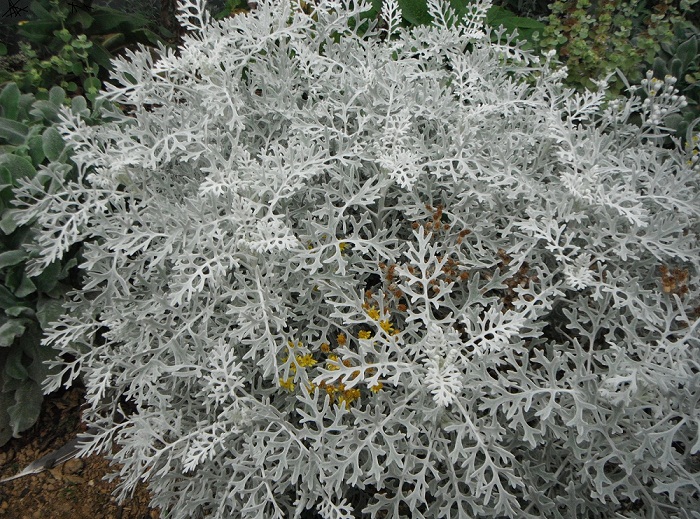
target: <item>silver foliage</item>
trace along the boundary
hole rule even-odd
[[[200,0],[183,0],[179,19],[191,30],[178,52],[139,50],[119,59],[103,97],[134,110],[102,126],[86,126],[83,111],[64,111],[60,131],[71,144],[81,177],[68,182],[62,169],[46,168],[36,179],[21,181],[14,219],[39,226],[36,266],[59,259],[72,244],[85,241],[85,282],[44,341],[69,356],[45,388],[48,392],[83,375],[89,404],[84,417],[93,433],[81,452],[104,451],[121,465],[120,497],[126,497],[140,479],[149,482],[155,500],[173,519],[302,517],[311,508],[326,518],[463,517],[683,517],[700,508],[699,316],[700,178],[680,142],[664,147],[664,118],[683,107],[671,80],[650,80],[628,99],[607,102],[604,88],[581,95],[565,88],[551,55],[537,58],[505,38],[495,45],[482,21],[490,2],[475,2],[471,19],[458,20],[445,1],[429,1],[436,25],[404,30],[397,3],[388,1],[382,12],[389,30],[359,19],[370,3],[321,0],[310,15],[292,3],[262,0],[253,13],[213,22]],[[371,305],[364,300],[377,279]],[[401,291],[404,310],[391,294]],[[394,265],[391,277],[379,264]]]

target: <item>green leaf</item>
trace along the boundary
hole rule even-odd
[[[0,140],[5,140],[8,144],[17,145],[23,145],[29,131],[29,127],[22,123],[6,118],[0,118]]]
[[[26,328],[24,324],[24,320],[16,319],[10,319],[0,327],[0,346],[4,347],[8,347],[12,345],[16,337],[20,336],[24,333]]]
[[[68,20],[68,24],[79,24],[82,28],[82,32],[84,32],[92,26],[94,22],[93,16],[85,10],[78,8],[73,11]]]
[[[11,201],[14,200],[14,194],[11,187],[9,188],[5,188],[0,191],[0,210],[4,211],[11,207]],[[6,168],[0,168],[0,175],[7,173],[9,175]]]
[[[24,354],[32,360],[26,367],[29,377],[40,385],[44,380],[48,372],[48,366],[44,363],[46,360],[55,359],[58,351],[50,347],[45,347],[41,345],[42,331],[35,323],[28,328],[22,339],[22,345]]]
[[[40,385],[34,381],[26,379],[15,393],[15,404],[8,409],[13,429],[13,435],[16,435],[32,426],[38,418],[40,413],[43,400],[43,394]]]
[[[35,169],[43,162],[46,157],[45,153],[43,149],[42,140],[40,135],[33,135],[28,141],[29,153],[32,163]]]
[[[511,31],[514,29],[521,29],[544,30],[545,24],[534,19],[525,17],[519,17],[509,10],[500,6],[492,6],[488,11],[485,21],[487,25],[497,28],[498,26],[503,25],[507,30]]]
[[[0,168],[0,179],[2,182],[4,186],[12,186],[13,182],[11,174],[7,168]]]
[[[84,97],[80,96],[72,97],[71,104],[71,109],[74,115],[81,115],[86,117],[89,116],[89,110],[87,107],[87,103]]]
[[[6,168],[11,174],[13,181],[13,185],[17,186],[16,180],[27,177],[32,178],[36,175],[36,170],[29,160],[26,158],[11,154],[7,154],[0,156],[0,168]]]
[[[45,100],[37,100],[33,105],[30,111],[30,114],[38,119],[43,119],[50,122],[56,122],[58,119],[58,108],[53,102]]]
[[[8,289],[17,295],[16,292],[19,287],[21,283],[22,278],[24,269],[24,265],[15,265],[15,266],[7,268],[4,273],[5,277],[4,285]]]
[[[95,62],[102,68],[106,70],[111,70],[112,66],[111,62],[112,56],[105,48],[97,43],[94,43],[92,47],[88,51],[88,55],[91,61]]]
[[[70,272],[70,271],[74,266],[78,265],[78,261],[76,258],[72,258],[66,262],[61,271],[61,273],[58,277],[59,279],[63,279],[69,276]]]
[[[7,410],[14,402],[13,393],[3,392],[0,395],[0,447],[6,444],[12,437],[12,428],[9,414]]]
[[[670,69],[670,74],[675,77],[678,78],[682,76],[682,63],[680,59],[676,58],[675,58],[671,60]]]
[[[682,61],[682,67],[685,71],[691,63],[697,63],[698,57],[698,41],[697,37],[693,36],[678,46],[676,53],[676,57]]]
[[[0,378],[3,382],[2,391],[9,392],[14,396],[15,391],[22,385],[22,380],[10,377],[4,374],[0,370]],[[6,356],[5,359],[0,365],[0,366],[4,366],[6,363]],[[1,351],[6,351],[5,349]]]
[[[42,329],[48,329],[51,322],[57,322],[64,312],[63,301],[58,299],[45,297],[40,295],[37,305],[37,312],[36,314]]]
[[[50,161],[54,161],[58,159],[65,147],[65,144],[63,138],[55,127],[51,126],[46,129],[42,135],[42,140],[43,152]]]
[[[108,8],[101,7],[93,9],[94,24],[88,34],[96,35],[100,35],[119,32],[124,33],[129,33],[143,27],[148,26],[148,19],[140,15],[133,13],[125,13]]]
[[[5,309],[10,308],[16,306],[20,303],[20,300],[13,295],[4,285],[0,285],[0,308]]]
[[[33,318],[37,315],[33,309],[26,306],[17,306],[15,307],[9,308],[5,311],[8,316],[15,317],[21,317],[23,316],[29,318]]]
[[[0,269],[19,264],[30,256],[26,251],[22,250],[14,250],[12,251],[8,251],[0,254]]]
[[[19,108],[20,92],[18,87],[14,82],[7,84],[0,94],[0,106],[2,109],[2,117],[13,120],[17,120]]]
[[[60,279],[61,269],[60,260],[55,260],[43,269],[43,271],[32,279],[38,290],[44,293],[50,292],[56,285]]]
[[[37,99],[34,95],[30,94],[23,94],[20,96],[19,107],[19,114],[18,118],[21,120],[28,119],[28,115],[33,104]]]
[[[661,57],[656,57],[653,62],[652,68],[655,77],[660,78],[664,78],[668,73],[665,61]]]
[[[39,345],[33,347],[33,360],[27,368],[29,378],[41,385],[49,373],[49,366],[45,364],[45,360],[55,359],[58,352],[52,348]]]
[[[0,219],[0,230],[7,235],[9,235],[17,229],[17,224],[14,219],[13,212],[5,211]]]
[[[57,21],[36,20],[38,21],[30,21],[19,27],[18,33],[29,41],[40,44],[49,44],[54,38],[53,32],[61,29],[61,24]],[[37,2],[33,2],[32,5],[39,3]]]
[[[78,62],[76,62],[71,65],[71,71],[74,75],[79,76],[83,75],[84,69],[82,63]]]
[[[401,9],[403,17],[414,26],[431,24],[432,20],[428,12],[427,4],[425,0],[399,0],[399,5]]]
[[[64,28],[62,29],[54,32],[54,35],[58,38],[65,43],[67,43],[72,37],[71,32]]]
[[[83,87],[86,92],[91,92],[94,88],[94,92],[98,92],[101,88],[101,84],[100,80],[96,77],[87,77],[83,83]]]
[[[35,292],[36,291],[36,287],[30,278],[25,272],[23,272],[20,283],[18,287],[15,291],[15,295],[18,297],[23,298]]]
[[[59,109],[63,104],[66,96],[66,92],[62,88],[58,86],[53,86],[49,92],[49,101]]]
[[[7,55],[8,51],[8,50],[5,44],[4,43],[0,43],[0,56],[4,56]]]
[[[50,12],[45,9],[41,2],[31,2],[30,6],[30,10],[35,14],[38,19],[51,19],[53,18]],[[29,22],[32,23],[34,22]]]
[[[23,361],[24,349],[21,345],[14,346],[16,347],[11,348],[8,354],[4,368],[4,374],[13,379],[22,381],[29,378],[29,374]]]

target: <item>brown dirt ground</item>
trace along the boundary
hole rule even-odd
[[[106,475],[117,471],[103,456],[94,455],[90,457],[70,460],[61,465],[37,474],[28,475],[8,482],[0,483],[0,519],[160,519],[159,510],[149,508],[150,496],[145,486],[139,487],[132,499],[120,505],[111,495],[118,482],[109,483],[101,479]],[[79,387],[68,389],[46,396],[38,423],[23,433],[21,438],[13,439],[0,449],[0,479],[16,474],[32,462],[64,445],[85,428],[79,419],[84,390]]]

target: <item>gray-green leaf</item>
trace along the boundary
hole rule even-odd
[[[51,126],[46,129],[42,135],[42,144],[44,153],[49,160],[53,161],[58,159],[65,146],[65,142],[56,128]]]
[[[26,251],[22,250],[12,250],[0,254],[0,269],[10,266],[16,265],[20,263],[27,258],[29,255]]]
[[[0,93],[0,105],[2,108],[2,115],[6,118],[16,120],[18,115],[19,107],[20,92],[18,86],[14,83],[9,83]]]
[[[25,380],[15,394],[15,404],[8,409],[13,429],[13,435],[16,435],[32,426],[38,418],[43,400],[43,394],[40,385],[31,380]]]
[[[25,327],[21,320],[11,319],[0,327],[0,346],[5,347],[11,346],[17,336],[21,336],[25,331]]]
[[[40,297],[37,303],[37,317],[43,330],[49,328],[50,323],[58,321],[64,311],[63,306],[63,301],[51,298]]]

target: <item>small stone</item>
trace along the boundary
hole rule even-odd
[[[9,503],[7,501],[3,501],[0,505],[0,509],[5,510],[9,508]]]
[[[89,480],[88,482],[88,486],[94,487],[95,483],[94,484],[94,480]]]
[[[63,474],[79,474],[83,469],[85,465],[83,460],[78,458],[74,458],[65,462],[63,469]]]

